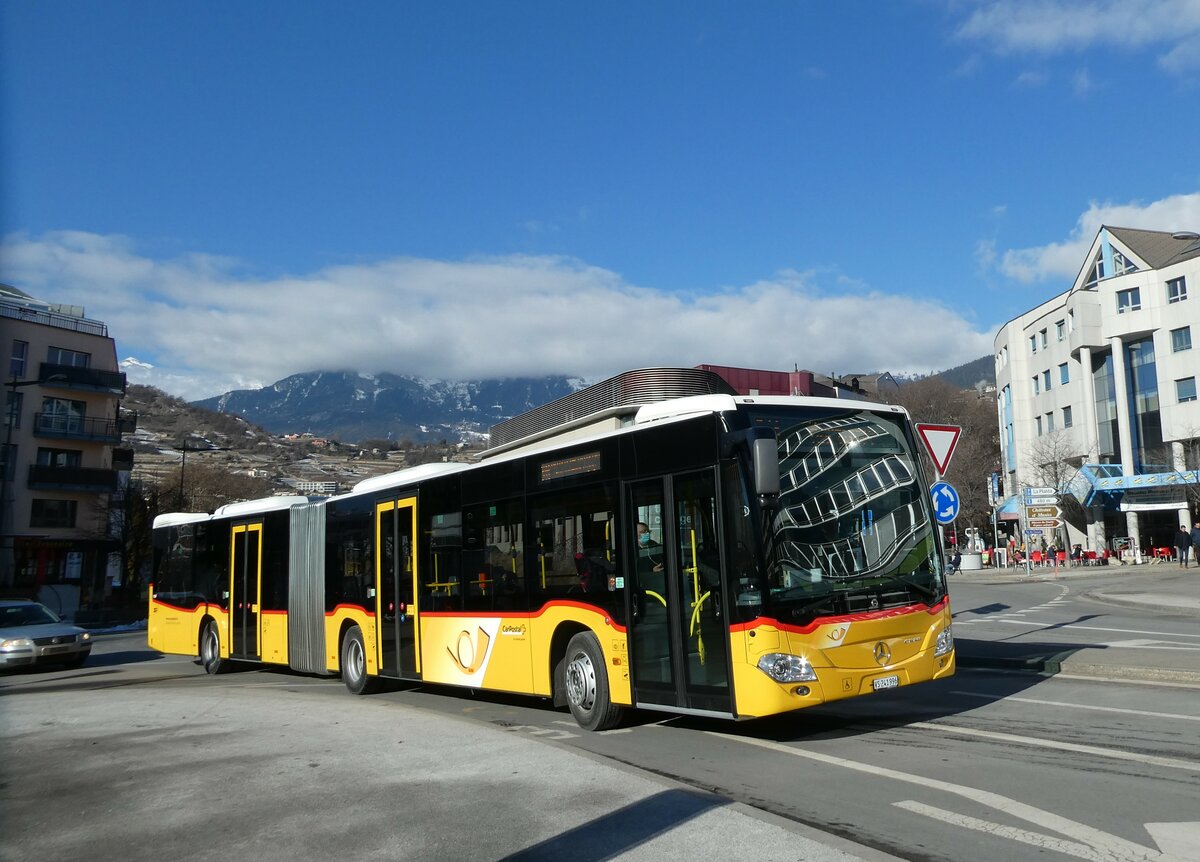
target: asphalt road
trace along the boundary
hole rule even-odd
[[[754,857],[761,859],[1200,859],[1200,687],[1152,681],[964,669],[951,679],[758,722],[734,724],[642,714],[614,732],[585,734],[567,716],[536,701],[417,687],[354,699],[336,681],[260,669],[210,678],[186,657],[154,657],[136,636],[101,637],[91,663],[80,670],[0,676],[0,817],[0,859],[143,858],[649,859]],[[1100,605],[1078,584],[954,585],[957,636],[982,654],[1024,642],[1079,651],[1118,641],[1151,640],[1151,646],[1111,648],[1109,656],[1194,656],[1197,620]]]

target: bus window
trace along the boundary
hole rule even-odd
[[[580,600],[600,605],[619,618],[623,616],[623,603],[618,592],[622,579],[618,563],[618,530],[616,524],[617,496],[605,485],[542,496],[530,507],[536,544],[531,576],[533,591],[541,599],[535,606],[556,598]]]
[[[526,610],[528,606],[524,582],[523,507],[519,500],[509,500],[482,504],[464,509],[464,547],[461,572],[463,581],[464,610]]]

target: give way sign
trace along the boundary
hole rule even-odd
[[[939,476],[944,475],[962,431],[961,426],[917,423],[915,427],[918,434],[930,455]]]

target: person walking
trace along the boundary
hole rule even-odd
[[[1190,534],[1190,538],[1191,542],[1193,559],[1200,565],[1200,520],[1197,520]]]
[[[1175,545],[1180,566],[1186,569],[1188,565],[1188,555],[1191,544],[1191,535],[1185,525],[1181,526],[1178,531],[1175,538]]]

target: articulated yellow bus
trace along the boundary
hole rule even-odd
[[[430,464],[363,481],[349,494],[329,498],[277,497],[225,506],[213,513],[170,513],[155,520],[156,571],[149,604],[148,644],[162,652],[198,656],[206,671],[217,674],[232,661],[278,665],[313,674],[340,674],[351,693],[367,694],[391,679],[549,697],[591,731],[612,728],[628,708],[738,719],[766,716],[952,675],[955,662],[944,564],[910,421],[901,408],[841,399],[739,396],[709,370],[647,369],[626,373],[492,428],[492,448],[475,464]]]

